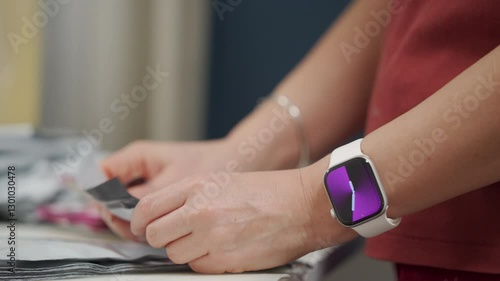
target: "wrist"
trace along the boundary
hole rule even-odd
[[[376,236],[393,229],[398,226],[401,220],[400,218],[392,219],[387,216],[387,210],[389,206],[385,190],[375,165],[371,158],[362,151],[362,145],[363,139],[357,139],[347,144],[337,148],[332,152],[329,158],[328,170],[325,175],[324,179],[325,189],[332,205],[331,215],[342,225],[355,231],[362,236],[367,238]]]
[[[358,235],[354,230],[342,226],[338,221],[331,217],[330,212],[332,207],[325,190],[323,180],[325,172],[328,167],[329,157],[327,156],[312,165],[300,169],[302,182],[302,186],[307,203],[305,205],[309,214],[308,238],[308,243],[312,249],[320,249],[340,244],[351,240]]]
[[[401,217],[406,214],[401,212],[400,208],[401,204],[398,200],[397,191],[390,182],[387,181],[387,171],[391,171],[391,162],[395,162],[390,159],[393,151],[398,150],[392,144],[390,148],[383,147],[381,144],[386,142],[381,134],[374,134],[372,133],[364,138],[362,144],[362,150],[364,154],[368,155],[376,167],[380,177],[381,182],[385,192],[389,206],[387,210],[387,216],[390,218],[396,218]]]
[[[301,144],[299,136],[299,131],[294,121],[285,108],[271,100],[266,100],[249,116],[233,129],[225,138],[227,143],[231,148],[232,153],[238,158],[241,165],[248,171],[278,170],[296,168],[300,158],[301,148]]]

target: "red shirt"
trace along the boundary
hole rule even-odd
[[[367,119],[367,133],[389,122],[419,104],[500,44],[500,0],[457,1],[435,0],[399,0],[404,5],[398,14],[393,14],[385,33],[379,68]],[[458,197],[415,214],[404,217],[400,226],[389,232],[367,241],[367,254],[372,257],[399,263],[428,266],[458,270],[500,274],[500,183],[498,183]]]

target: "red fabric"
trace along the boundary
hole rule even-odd
[[[467,281],[500,281],[500,275],[496,275],[480,273],[469,272],[456,270],[448,270],[430,267],[415,266],[413,265],[397,264],[396,267],[397,271],[397,275],[398,281]]]
[[[500,44],[500,0],[457,1],[435,0],[400,0],[403,5],[399,13],[392,15],[391,21],[386,30],[377,77],[367,117],[367,133],[389,122],[417,105]],[[399,263],[437,267],[447,269],[500,274],[500,182],[443,203],[418,213],[405,217],[399,227],[382,235],[368,240],[366,249],[368,256]],[[422,278],[405,280],[435,280]]]

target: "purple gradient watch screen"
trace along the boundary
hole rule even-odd
[[[345,225],[353,225],[377,215],[381,212],[384,205],[383,198],[370,164],[363,158],[359,157],[347,161],[330,169],[325,176],[325,184],[336,215],[341,223]]]

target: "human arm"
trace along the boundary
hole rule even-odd
[[[500,152],[499,148],[500,141],[500,47],[497,47],[416,107],[366,136],[362,143],[362,149],[374,162],[388,198],[389,205],[388,217],[396,218],[411,214],[464,194],[500,181]],[[317,181],[309,187],[316,192],[316,201],[321,202],[323,194],[321,179],[330,157],[326,157],[307,169],[314,172],[309,182]],[[320,227],[316,231],[326,234],[329,229]]]
[[[326,33],[310,53],[277,87],[275,92],[289,97],[301,109],[312,159],[316,159],[325,154],[329,148],[339,143],[353,133],[361,130],[378,59],[380,36],[372,39],[370,43],[348,61],[340,47],[342,42],[352,43],[355,34],[354,30],[355,26],[363,27],[371,19],[370,10],[384,10],[387,0],[355,1]],[[146,183],[128,190],[138,198],[191,175],[226,169],[227,164],[236,160],[239,172],[263,170],[274,170],[295,167],[298,161],[301,142],[298,138],[298,128],[291,119],[285,124],[273,124],[279,126],[286,125],[279,132],[274,129],[272,141],[268,143],[251,143],[262,130],[271,128],[270,122],[277,119],[276,112],[283,118],[290,118],[275,101],[268,100],[262,104],[250,115],[241,122],[223,139],[207,142],[175,143],[167,143],[140,141],[133,143],[103,161],[102,166],[108,177],[117,177],[125,183],[138,178],[145,178]],[[113,216],[106,209],[100,208],[102,216],[111,228],[127,238],[133,238],[130,232],[128,223]]]
[[[344,227],[329,216],[330,204],[323,186],[323,175],[328,166],[329,155],[309,167],[294,170],[227,175],[223,185],[212,186],[210,177],[202,176],[192,178],[147,196],[139,202],[132,219],[132,231],[139,236],[144,236],[151,245],[159,248],[164,247],[174,262],[189,263],[194,270],[207,273],[236,272],[268,268],[286,263],[307,252],[348,241],[357,235],[352,230]],[[362,143],[362,149],[373,161],[381,177],[389,202],[388,216],[394,218],[414,213],[439,203],[500,181],[500,115],[498,110],[500,106],[500,46],[487,55],[416,107],[366,136]],[[415,141],[430,139],[435,143],[434,150],[425,157],[425,162],[415,167],[414,172],[402,181],[392,181],[391,173],[398,174],[399,156],[408,157],[417,149]],[[463,119],[449,118],[449,110],[468,109],[463,103],[469,101],[477,97],[477,107],[461,113],[454,112]]]
[[[363,29],[368,22],[373,20],[370,11],[387,10],[388,0],[377,0],[375,1],[354,1],[329,29],[325,33],[323,37],[294,70],[275,88],[274,93],[286,96],[300,108],[304,123],[305,133],[310,149],[310,157],[313,162],[325,155],[331,147],[338,145],[347,138],[362,130],[369,98],[375,75],[383,30],[356,54],[346,57],[341,48],[342,44],[353,44],[356,27]],[[259,153],[254,156],[246,153],[239,148],[257,147],[258,145],[247,145],[248,139],[255,136],[264,128],[269,127],[269,123],[275,116],[273,110],[283,111],[273,100],[267,100],[232,130],[228,137],[238,154],[245,154],[242,162],[246,162],[256,170],[275,170],[295,167],[299,159],[301,142],[297,137],[297,126],[292,122],[282,131],[274,135],[273,141],[256,149]]]
[[[497,47],[426,100],[405,114],[370,134],[363,143],[363,150],[375,159],[390,200],[389,216],[397,217],[413,213],[460,195],[500,181],[500,88],[500,47]],[[411,154],[416,155],[420,149],[417,145],[418,140],[434,142],[435,148],[432,153],[424,153],[425,158],[422,164],[409,159]],[[398,156],[408,159],[415,170],[408,176],[402,175],[398,170],[400,163]]]

